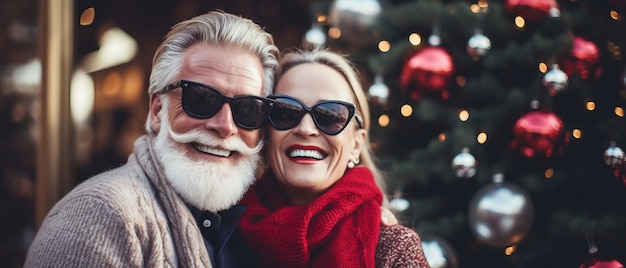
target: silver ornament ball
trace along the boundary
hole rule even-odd
[[[464,148],[461,153],[455,156],[452,161],[452,169],[454,170],[456,177],[461,178],[469,178],[473,177],[476,173],[477,161],[474,156],[470,153],[468,148]]]
[[[422,236],[421,241],[422,247],[426,258],[428,263],[431,268],[458,268],[458,258],[456,253],[453,247],[446,240],[439,236],[430,234]]]
[[[310,46],[320,48],[318,47],[323,47],[326,45],[327,37],[325,32],[323,31],[322,26],[316,23],[305,33],[304,40],[303,40],[305,45],[309,45]]]
[[[547,88],[549,95],[553,96],[567,89],[568,83],[568,75],[557,66],[553,66],[551,70],[546,73],[543,79],[543,85]]]
[[[382,105],[386,105],[390,94],[390,90],[388,86],[384,83],[383,78],[381,75],[376,75],[374,83],[370,86],[368,90],[368,94],[371,100],[375,103]]]
[[[367,45],[371,44],[375,41],[372,33],[370,27],[378,17],[382,9],[380,2],[375,0],[335,0],[330,7],[329,18],[330,25],[337,28],[342,32],[338,40],[343,40],[353,45]]]
[[[527,193],[519,187],[511,183],[501,181],[502,177],[500,175],[499,180],[495,178],[493,183],[482,188],[476,192],[470,204],[469,213],[471,229],[478,239],[480,241],[489,246],[496,247],[502,247],[514,245],[523,240],[530,230],[534,220],[534,207]]]
[[[487,53],[491,48],[491,43],[489,38],[482,34],[477,33],[471,37],[470,38],[468,42],[467,49],[468,54],[472,56],[483,56],[487,54]]]
[[[603,156],[605,163],[609,166],[613,168],[617,168],[623,165],[626,160],[626,157],[624,152],[621,148],[617,146],[616,142],[611,142],[611,143],[608,148],[604,151],[604,155]]]

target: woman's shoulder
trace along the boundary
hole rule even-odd
[[[376,256],[377,267],[429,267],[424,254],[419,235],[413,229],[400,225],[393,225],[389,226],[381,226],[380,233]]]
[[[396,225],[384,226],[381,225],[380,234],[380,240],[386,239],[397,240],[402,240],[406,239],[418,242],[420,242],[420,238],[416,231],[408,227],[398,224],[394,224]]]

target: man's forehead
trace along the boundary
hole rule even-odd
[[[261,61],[258,56],[246,51],[239,49],[222,46],[211,46],[205,45],[195,45],[191,47],[189,53],[186,53],[181,72],[180,78],[206,84],[221,90],[228,95],[263,95],[264,70]]]

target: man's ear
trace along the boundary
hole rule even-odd
[[[161,121],[161,117],[160,119],[159,112],[163,109],[168,107],[162,107],[161,97],[157,94],[151,94],[150,97],[150,105],[149,109],[150,115],[150,126],[152,130],[154,133],[158,133],[160,129]]]

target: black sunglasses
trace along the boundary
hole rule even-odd
[[[181,80],[172,84],[168,85],[162,93],[168,92],[177,88],[182,88],[182,93],[181,102],[183,110],[189,115],[196,118],[203,119],[209,118],[217,114],[225,103],[230,103],[233,119],[237,126],[246,129],[257,129],[263,126],[266,120],[268,112],[272,102],[271,100],[259,96],[249,95],[244,95],[232,97],[227,97],[218,90],[209,86],[199,83],[185,80]]]
[[[363,128],[361,119],[359,115],[355,114],[355,107],[352,103],[335,100],[324,101],[316,104],[309,108],[299,100],[288,95],[275,94],[268,97],[274,101],[269,113],[269,120],[272,126],[278,130],[287,130],[293,128],[299,124],[305,114],[309,113],[312,116],[315,126],[324,133],[330,135],[336,135],[346,128],[352,117],[356,118],[359,128]]]

